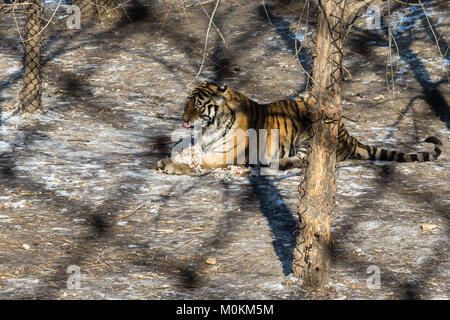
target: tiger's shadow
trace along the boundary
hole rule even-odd
[[[263,175],[248,175],[249,186],[242,191],[246,196],[242,199],[246,199],[245,207],[249,205],[248,200],[251,206],[257,207],[267,220],[273,237],[272,243],[274,250],[280,261],[284,275],[287,276],[292,273],[293,252],[296,244],[297,221],[294,217],[294,214],[285,203],[282,195],[274,183],[273,179]],[[169,136],[160,135],[152,138],[150,143],[153,150],[139,155],[142,156],[151,157],[150,166],[156,168],[156,162],[153,158],[156,154],[158,159],[162,159],[170,155]]]
[[[280,261],[284,275],[287,276],[292,273],[293,252],[296,244],[296,240],[295,233],[297,229],[297,223],[291,211],[285,203],[280,192],[271,179],[266,176],[253,176],[249,175],[248,178],[250,185],[248,192],[251,194],[249,198],[258,203],[260,212],[264,215],[267,220],[273,236],[272,244],[275,252]]]

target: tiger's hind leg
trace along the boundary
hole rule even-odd
[[[306,145],[299,145],[301,146],[297,146],[297,151],[296,155],[288,158],[285,158],[279,159],[279,169],[282,170],[287,170],[291,168],[300,168],[305,169],[307,165],[307,159],[308,153]]]
[[[302,168],[302,169],[306,168],[307,163],[306,158],[307,157],[306,148],[304,153],[296,153],[298,154],[292,157],[279,159],[279,170],[283,170],[281,171],[287,170],[293,168]]]
[[[295,138],[295,155],[287,158],[283,158],[279,159],[279,170],[286,170],[292,168],[300,168],[304,169],[307,165],[308,147],[309,146],[308,141],[310,137],[308,131],[310,131],[305,129],[299,132],[298,132]]]

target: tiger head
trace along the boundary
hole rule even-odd
[[[202,124],[202,127],[206,127],[212,124],[222,110],[222,107],[226,97],[227,91],[227,87],[212,83],[202,83],[192,90],[186,101],[184,113],[182,117],[182,125],[186,128],[191,128],[196,121],[200,120]]]

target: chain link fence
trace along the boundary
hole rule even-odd
[[[101,21],[103,16],[119,5],[118,0],[72,0],[72,4],[78,6],[83,17],[88,18],[92,18],[97,19],[98,17]]]
[[[32,112],[42,108],[41,87],[42,83],[41,60],[43,36],[43,25],[41,0],[30,0],[29,5],[25,6],[24,7],[26,18],[25,29],[25,33],[22,40],[24,45],[24,57],[23,86],[20,95],[20,103],[23,111]]]
[[[9,11],[11,11],[12,5],[17,9],[16,14],[24,18],[25,22],[22,30],[18,30],[24,47],[23,72],[23,84],[19,96],[20,102],[19,106],[21,111],[31,113],[42,108],[42,65],[41,63],[43,51],[43,44],[45,36],[46,19],[44,19],[45,14],[42,0],[30,0],[28,1],[10,1],[2,2],[10,4]],[[120,1],[116,0],[73,0],[71,4],[79,6],[82,17],[94,20],[99,20],[103,21],[113,9],[118,7]]]

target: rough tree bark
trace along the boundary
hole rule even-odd
[[[300,221],[296,247],[294,251],[293,271],[295,276],[302,278],[305,286],[322,287],[327,284],[329,277],[330,253],[333,241],[330,230],[330,219],[333,208],[336,191],[336,151],[338,139],[338,107],[340,103],[339,88],[339,81],[342,75],[342,43],[345,20],[344,16],[345,0],[317,0],[317,5],[320,11],[314,55],[312,95],[316,101],[308,106],[311,121],[308,163],[305,176],[299,187],[299,199],[298,210]]]
[[[24,57],[23,86],[20,95],[20,101],[23,111],[29,112],[33,112],[38,109],[42,108],[41,89],[42,80],[41,67],[41,55],[43,35],[42,28],[43,24],[41,18],[42,13],[41,0],[29,0],[30,4],[26,8],[26,13],[25,36],[24,42],[25,52]]]

